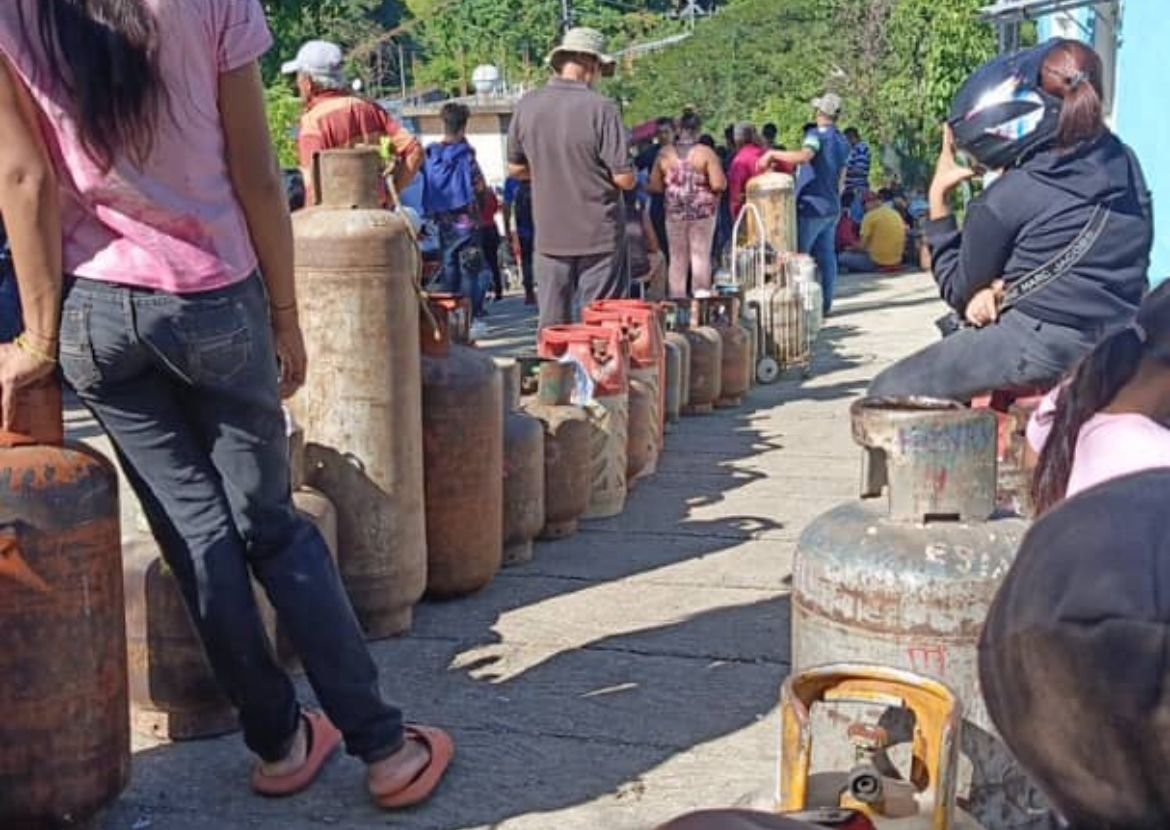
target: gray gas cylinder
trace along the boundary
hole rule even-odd
[[[861,500],[836,507],[813,521],[802,534],[795,557],[792,608],[792,655],[794,671],[836,662],[861,661],[914,671],[943,681],[956,691],[964,705],[963,751],[966,806],[988,828],[1032,827],[1037,816],[1047,815],[1026,778],[996,738],[980,692],[977,659],[978,637],[995,593],[1011,565],[1028,523],[1014,514],[996,513],[997,422],[994,415],[945,401],[863,399],[851,409],[854,440],[868,452],[865,491]],[[842,736],[839,757],[828,756],[831,764],[853,756]]]

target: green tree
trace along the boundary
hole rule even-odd
[[[952,98],[966,78],[980,65],[995,55],[997,44],[994,29],[978,21],[978,11],[985,3],[981,0],[949,0],[945,4],[933,0],[898,0],[888,21],[886,32],[886,55],[881,65],[883,78],[878,94],[878,137],[897,154],[905,180],[919,183],[924,182],[941,139],[941,126],[947,115]]]

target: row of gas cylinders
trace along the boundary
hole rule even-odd
[[[655,470],[668,425],[682,416],[738,404],[751,385],[754,341],[741,323],[738,297],[712,297],[682,304],[600,303],[585,310],[585,324],[545,329],[536,356],[499,363],[467,343],[468,307],[460,297],[422,295],[418,288],[419,256],[409,227],[399,216],[381,209],[377,154],[353,151],[323,154],[319,162],[322,204],[294,217],[299,308],[311,368],[306,386],[291,403],[290,474],[296,507],[317,525],[335,556],[349,597],[370,640],[399,635],[410,630],[414,605],[426,594],[441,600],[465,595],[487,586],[500,567],[529,559],[534,538],[561,538],[574,532],[580,519],[615,515],[624,508],[628,488]],[[215,682],[175,582],[146,532],[121,549],[118,475],[106,459],[86,447],[64,444],[60,389],[49,383],[28,392],[23,430],[0,434],[0,623],[7,640],[0,661],[0,707],[0,826],[21,830],[82,821],[116,797],[129,780],[129,729],[172,740],[217,735],[236,729],[236,716]],[[257,597],[275,652],[289,669],[297,662],[262,591]]]

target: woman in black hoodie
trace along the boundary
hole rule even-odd
[[[963,320],[966,327],[880,373],[868,391],[875,396],[923,395],[965,401],[988,390],[1052,386],[1109,332],[1130,323],[1148,287],[1147,271],[1153,232],[1150,198],[1137,157],[1103,125],[1101,61],[1092,49],[1076,41],[1060,40],[995,60],[976,72],[957,96],[930,191],[930,217],[924,231],[933,256],[933,272],[944,300]],[[956,145],[983,167],[1003,174],[970,204],[962,230],[951,213],[950,198],[955,188],[976,173],[956,159]]]

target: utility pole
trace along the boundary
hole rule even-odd
[[[398,66],[402,101],[406,102],[407,94],[406,66],[405,62],[403,45],[400,39],[397,44],[398,54]]]
[[[572,9],[571,0],[562,0],[561,4],[562,6],[562,34],[572,28],[573,24]]]

